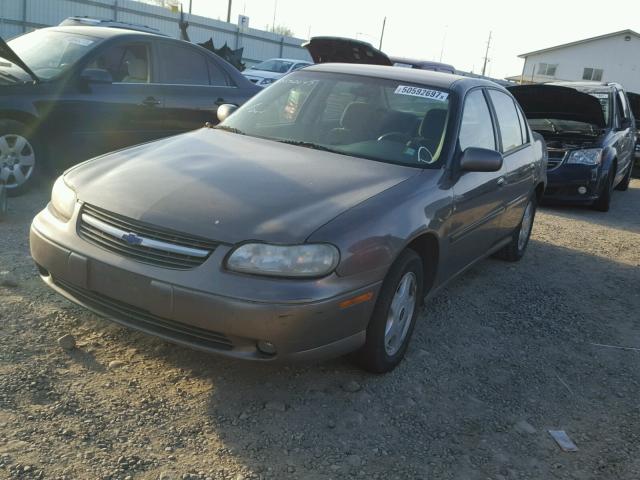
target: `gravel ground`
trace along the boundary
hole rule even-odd
[[[581,208],[545,208],[539,212],[528,253],[521,263],[514,265],[495,260],[482,261],[426,306],[415,332],[407,358],[393,374],[369,376],[342,359],[318,364],[281,367],[238,363],[181,348],[114,325],[75,306],[45,288],[37,276],[29,256],[27,233],[31,217],[47,203],[46,187],[10,201],[8,219],[0,225],[0,478],[131,479],[326,479],[351,478],[406,479],[640,479],[640,349],[640,302],[640,181],[635,179],[629,192],[615,192],[612,211],[604,214]],[[565,429],[580,451],[572,453],[561,452],[546,430]],[[78,348],[66,352],[56,340],[66,334],[74,335]]]

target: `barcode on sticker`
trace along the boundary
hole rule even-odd
[[[396,89],[394,93],[401,95],[407,95],[428,98],[440,101],[445,101],[448,97],[448,93],[436,90],[429,89],[417,87],[400,85]]]

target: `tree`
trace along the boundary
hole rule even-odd
[[[278,35],[294,37],[294,32],[289,27],[282,25],[273,25],[268,28],[270,32],[278,34]]]

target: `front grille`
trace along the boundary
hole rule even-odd
[[[547,170],[551,170],[556,168],[562,164],[567,154],[567,151],[562,149],[558,149],[548,148],[548,157]]]
[[[85,240],[107,250],[143,263],[174,269],[189,269],[201,265],[217,247],[217,243],[154,226],[125,217],[85,203],[82,208],[78,225],[78,233]],[[137,244],[123,240],[123,234],[133,234],[136,239],[144,238],[144,242]]]
[[[54,284],[90,307],[120,323],[172,339],[179,340],[209,348],[231,350],[233,345],[230,339],[223,334],[203,329],[171,320],[156,316],[147,311],[111,298],[96,292],[77,287],[61,280],[53,279]]]

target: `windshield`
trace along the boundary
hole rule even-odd
[[[63,32],[47,30],[39,30],[18,37],[8,42],[9,46],[38,77],[45,80],[52,79],[70,67],[91,48],[97,42],[97,38]],[[23,71],[15,65],[8,66],[2,61],[0,69],[12,69],[11,74],[16,75],[15,70]],[[24,77],[24,73],[19,73],[20,77]]]
[[[250,68],[252,69],[271,72],[278,73],[287,73],[292,66],[293,62],[285,61],[284,60],[272,59],[260,63]]]
[[[449,114],[449,93],[441,89],[401,81],[333,73],[299,71],[286,77],[253,98],[219,126],[224,129],[244,134],[357,157],[392,163],[421,167],[436,168],[443,145]]]

